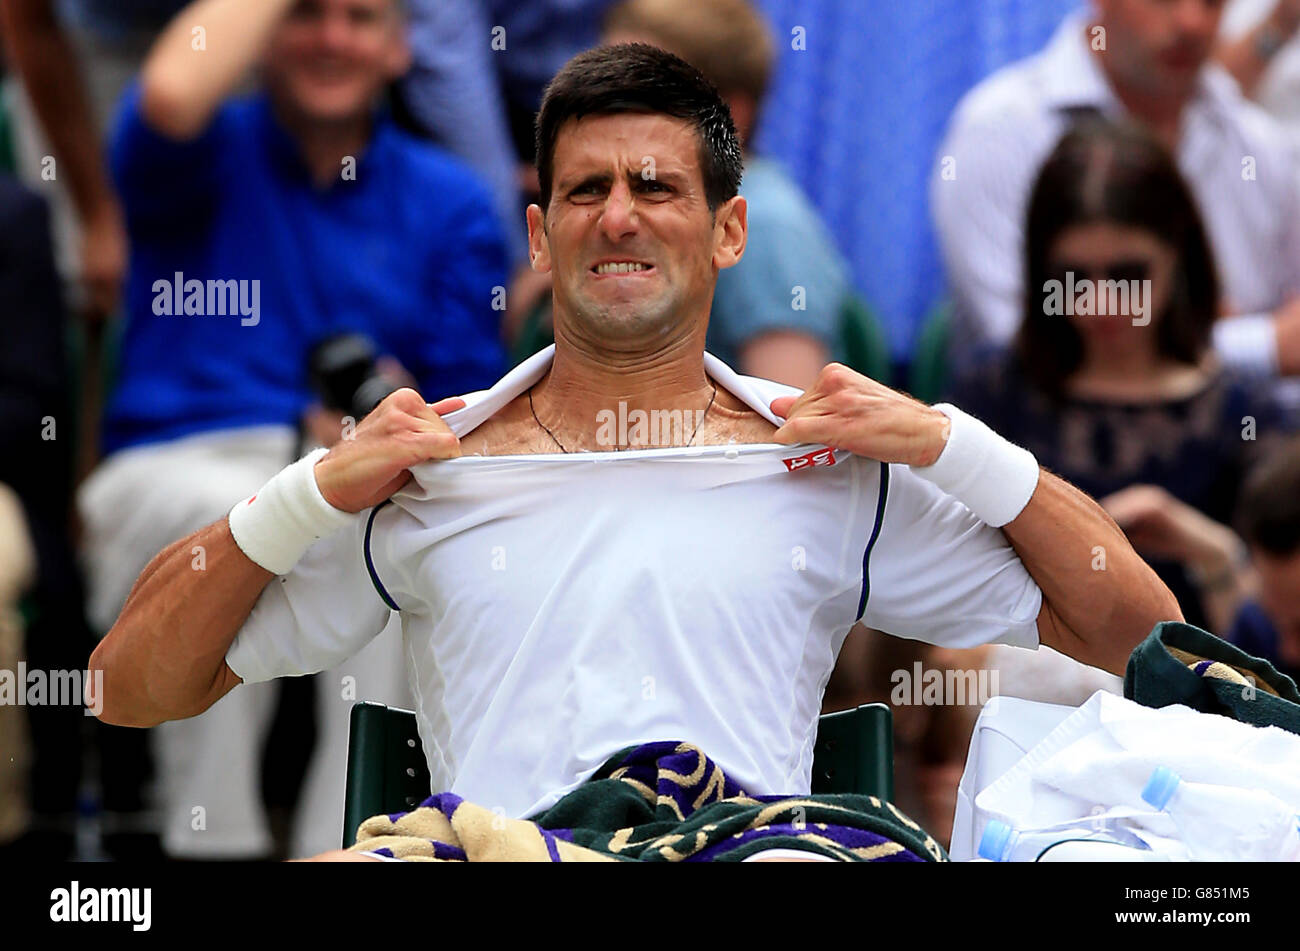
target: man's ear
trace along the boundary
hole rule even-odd
[[[544,215],[539,205],[530,203],[526,211],[528,233],[530,265],[533,271],[540,273],[548,273],[551,269],[551,263],[548,238],[545,229]]]
[[[715,216],[715,241],[713,257],[713,265],[720,270],[735,265],[743,255],[747,239],[747,203],[744,197],[738,195],[719,206]]]

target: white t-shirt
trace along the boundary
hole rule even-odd
[[[418,465],[408,486],[347,528],[313,546],[291,573],[269,583],[227,654],[227,663],[247,683],[339,666],[384,627],[391,606],[401,611],[407,663],[433,786],[515,817],[533,815],[579,785],[619,748],[657,740],[691,741],[752,794],[808,793],[820,700],[842,642],[855,621],[905,637],[961,648],[993,641],[1035,648],[1041,593],[1001,533],[908,469],[820,447],[746,444],[586,453],[464,457]],[[445,418],[455,433],[467,433],[545,375],[553,347],[520,364],[491,389],[466,396],[467,407]],[[795,389],[740,375],[707,354],[705,368],[715,382],[775,423],[769,402]]]

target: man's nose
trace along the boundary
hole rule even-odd
[[[605,203],[599,222],[600,228],[608,239],[615,241],[636,232],[638,225],[638,218],[634,195],[625,181],[618,181],[611,189]]]
[[[352,25],[349,21],[346,11],[338,10],[328,11],[322,18],[320,24],[319,42],[322,47],[331,52],[345,49],[351,41]]]

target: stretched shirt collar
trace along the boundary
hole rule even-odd
[[[443,417],[451,430],[459,437],[468,433],[484,422],[500,409],[544,377],[553,362],[556,346],[552,344],[520,363],[489,389],[463,395],[466,406]],[[769,403],[780,396],[800,394],[799,389],[771,381],[739,374],[720,359],[706,352],[703,356],[706,373],[719,385],[747,404],[769,422],[779,426],[785,421],[771,412]]]

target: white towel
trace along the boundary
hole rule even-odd
[[[1237,808],[1223,808],[1220,821],[1246,836],[1264,820],[1266,810],[1300,813],[1300,737],[1276,727],[1262,728],[1180,706],[1152,709],[1100,690],[1031,750],[1018,764],[976,797],[976,814],[997,818],[1018,829],[1045,829],[1081,819],[1128,818],[1152,847],[1176,857],[1186,857],[1185,844],[1170,817],[1147,804],[1140,795],[1156,766],[1167,766],[1187,782],[1216,785],[1225,803],[1237,803]]]

